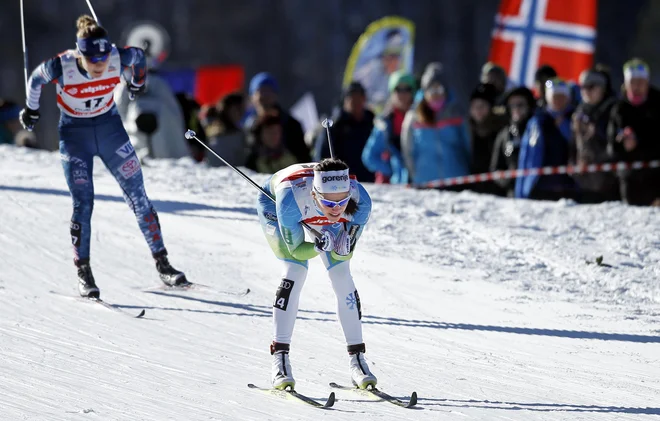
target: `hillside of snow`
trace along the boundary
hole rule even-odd
[[[473,194],[415,190],[392,186],[366,185],[374,204],[371,220],[352,260],[352,270],[361,297],[367,357],[383,391],[406,400],[415,389],[420,399],[416,409],[403,409],[387,403],[371,401],[349,391],[338,391],[334,409],[324,411],[247,389],[247,382],[268,386],[270,371],[271,305],[279,280],[279,265],[263,238],[255,211],[256,190],[231,170],[197,165],[188,160],[152,162],[143,169],[147,191],[158,210],[172,263],[191,279],[210,288],[187,291],[162,291],[150,254],[115,181],[98,159],[93,170],[96,196],[92,225],[92,267],[103,298],[125,312],[136,314],[144,308],[147,316],[140,320],[78,299],[69,233],[71,202],[57,154],[0,146],[0,420],[490,420],[640,420],[660,418],[660,209],[630,207],[617,203],[581,207],[569,201],[553,202],[518,201]],[[298,391],[320,401],[331,392],[328,382],[348,383],[347,356],[335,310],[335,298],[320,261],[312,261],[292,344],[291,358]],[[250,174],[260,184],[267,176]],[[601,255],[604,265],[592,263]]]

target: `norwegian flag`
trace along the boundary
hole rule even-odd
[[[518,85],[533,86],[535,71],[542,65],[547,64],[552,66],[561,78],[577,81],[580,72],[592,66],[596,28],[597,0],[502,0],[495,21],[489,60],[504,67],[511,81]]]

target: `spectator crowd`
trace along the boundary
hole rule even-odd
[[[641,59],[631,59],[622,68],[624,84],[619,88],[612,86],[610,69],[600,64],[584,70],[577,81],[562,80],[551,66],[542,66],[536,71],[534,88],[512,85],[504,69],[492,63],[485,64],[464,110],[440,63],[431,63],[417,76],[401,71],[392,72],[388,81],[389,98],[383,110],[376,114],[370,109],[365,87],[358,82],[350,83],[341,93],[341,100],[330,114],[334,124],[329,129],[335,156],[345,161],[360,181],[419,186],[442,179],[496,171],[558,166],[660,160],[660,141],[654,133],[660,118],[660,92],[650,84],[650,67]],[[246,96],[238,92],[227,95],[214,105],[201,107],[181,94],[177,97],[185,127],[197,127],[199,136],[212,149],[233,165],[245,167],[260,173],[272,173],[292,164],[317,161],[330,155],[326,130],[319,126],[311,137],[280,103],[278,82],[273,75],[263,72],[251,78]],[[467,190],[494,195],[541,200],[571,199],[583,204],[622,200],[630,205],[660,206],[660,169],[648,168],[578,174],[533,175],[443,188],[456,191]],[[13,143],[35,147],[34,135],[21,130],[17,118],[20,107],[13,103],[0,100],[0,143]],[[194,141],[188,145],[189,154],[197,161],[216,166],[224,165]]]

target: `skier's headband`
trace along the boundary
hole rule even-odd
[[[320,194],[330,193],[350,192],[350,184],[349,169],[344,170],[328,171],[314,171],[314,178],[313,183],[314,189]]]
[[[105,37],[99,38],[77,38],[76,44],[78,49],[79,53],[86,57],[91,57],[104,56],[111,52],[112,46],[109,39]]]

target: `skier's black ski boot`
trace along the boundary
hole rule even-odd
[[[183,286],[189,286],[190,284],[186,278],[184,273],[173,268],[169,262],[166,253],[161,253],[160,255],[154,256],[156,263],[156,267],[159,273],[160,278],[163,283],[168,286],[176,287]]]
[[[82,297],[87,298],[94,298],[98,299],[100,296],[100,291],[96,284],[88,261],[83,262],[77,262],[78,270],[78,287],[79,293]]]

